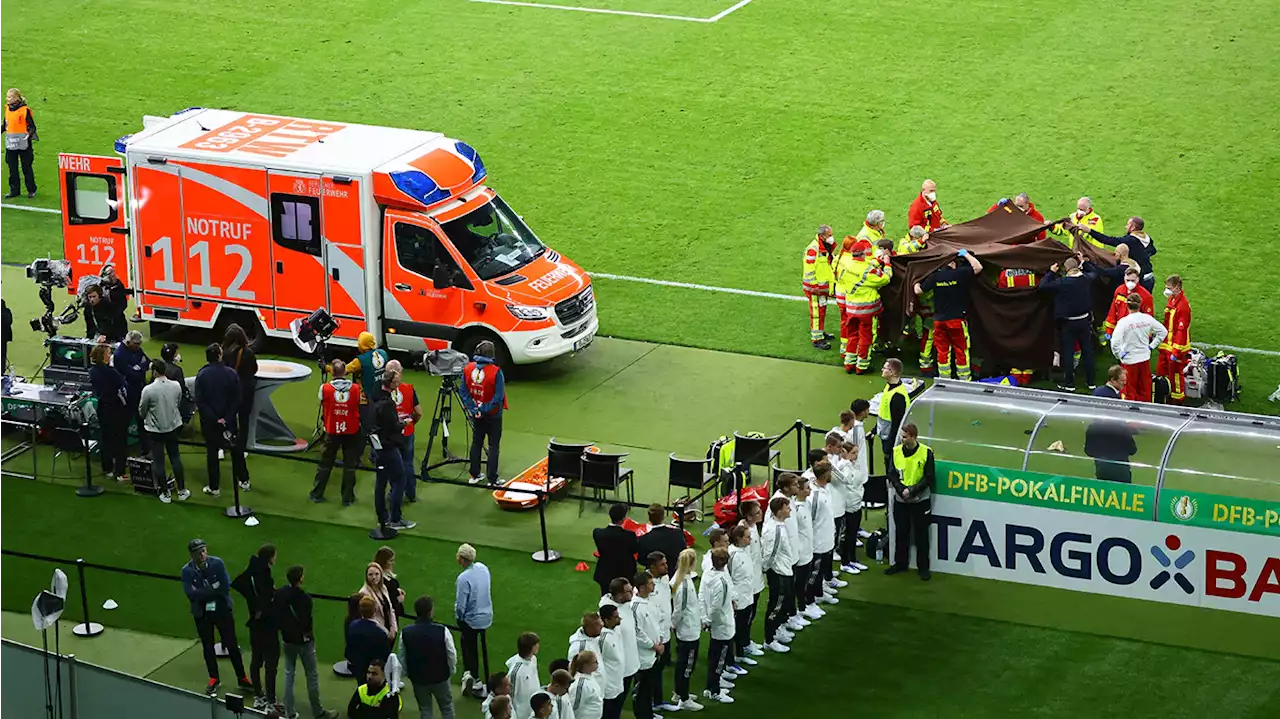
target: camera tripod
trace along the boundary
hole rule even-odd
[[[420,472],[421,480],[426,481],[431,480],[430,471],[444,466],[468,462],[468,457],[461,457],[453,454],[449,447],[449,424],[452,420],[455,401],[460,405],[464,405],[460,396],[459,377],[446,375],[442,379],[442,383],[435,402],[430,430]],[[431,462],[431,452],[438,434],[441,438],[442,459],[436,462]],[[471,416],[462,411],[468,427],[472,426]]]

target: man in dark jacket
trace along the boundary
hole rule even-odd
[[[1112,419],[1098,419],[1086,428],[1084,452],[1095,460],[1095,475],[1098,480],[1132,483],[1132,473],[1129,460],[1137,451],[1134,432],[1125,422]],[[1093,391],[1092,395],[1118,400],[1126,382],[1126,367],[1114,364],[1108,371],[1108,382]]]
[[[2,338],[0,338],[0,371],[8,371],[9,365],[7,350],[9,344],[13,339],[13,315],[7,304],[0,300],[0,333],[2,333]]]
[[[338,711],[324,709],[320,696],[315,647],[312,607],[312,600],[302,587],[305,571],[301,564],[288,568],[286,575],[288,584],[276,591],[273,607],[283,642],[284,672],[284,717],[293,717],[295,713],[294,702],[294,680],[297,661],[301,660],[306,679],[311,712],[310,716],[319,719],[336,719]]]
[[[232,586],[245,597],[248,607],[249,618],[245,625],[249,628],[251,649],[250,675],[254,686],[254,709],[265,711],[276,704],[276,678],[280,653],[278,627],[273,609],[275,589],[271,569],[276,559],[276,547],[269,543],[261,546],[255,555],[251,555],[247,568],[233,580]],[[262,672],[264,665],[266,670],[266,692],[263,691]]]
[[[192,420],[195,410],[195,406],[191,391],[187,385],[184,371],[181,364],[180,346],[174,342],[168,342],[161,348],[161,358],[165,364],[165,376],[179,385],[182,392],[182,398],[180,404],[180,412],[184,426]]]
[[[142,348],[142,334],[135,330],[125,333],[124,340],[117,348],[113,356],[112,364],[126,380],[128,390],[126,398],[130,416],[136,421],[140,451],[146,455],[150,449],[150,440],[144,428],[138,410],[142,390],[147,382],[147,375],[151,361]]]
[[[637,555],[642,558],[647,558],[652,551],[660,552],[666,557],[669,576],[674,576],[679,555],[687,546],[683,531],[677,527],[663,522],[665,515],[665,509],[661,504],[653,503],[648,508],[648,519],[651,529],[637,540]]]
[[[1140,271],[1140,284],[1150,292],[1154,287],[1153,264],[1151,258],[1157,253],[1157,249],[1150,237],[1144,232],[1145,222],[1141,217],[1134,216],[1129,218],[1126,225],[1126,234],[1120,237],[1110,237],[1094,229],[1087,229],[1087,234],[1105,245],[1113,247],[1123,245],[1127,247],[1129,257],[1138,263]]]
[[[241,689],[253,689],[253,684],[245,674],[235,631],[230,593],[230,579],[224,564],[220,558],[209,555],[205,541],[193,538],[188,546],[190,561],[182,568],[181,575],[184,590],[190,601],[190,607],[202,645],[204,658],[210,679],[205,691],[211,695],[216,694],[220,681],[214,646],[214,630],[220,635],[222,645],[228,652]]]
[[[91,285],[85,290],[83,313],[87,338],[103,340],[113,343],[121,341],[125,336],[128,330],[124,311],[114,305],[105,298],[102,288],[96,285]]]
[[[431,597],[421,596],[414,602],[416,622],[402,629],[398,647],[398,658],[412,686],[423,717],[432,717],[430,705],[433,697],[438,705],[443,719],[454,719],[454,714],[451,690],[449,683],[456,667],[456,652],[451,634],[446,627],[433,621],[434,602]]]
[[[390,643],[386,631],[373,620],[375,612],[375,604],[372,598],[366,595],[360,599],[359,606],[360,617],[350,622],[346,629],[346,642],[345,655],[353,675],[358,683],[364,680],[371,661],[375,659],[385,661],[390,652]]]
[[[1074,349],[1080,347],[1081,362],[1089,390],[1096,388],[1095,379],[1092,310],[1093,305],[1092,286],[1097,277],[1095,267],[1078,253],[1076,257],[1067,259],[1063,264],[1064,274],[1059,275],[1060,269],[1057,263],[1052,265],[1038,288],[1053,295],[1054,303],[1054,315],[1059,331],[1059,351],[1060,363],[1063,369],[1063,381],[1058,387],[1061,391],[1075,392],[1075,366]]]
[[[609,512],[611,525],[593,530],[593,537],[598,555],[598,559],[593,577],[601,589],[601,596],[609,592],[609,586],[613,579],[621,577],[630,579],[636,572],[636,556],[638,549],[638,540],[635,534],[621,527],[628,513],[627,505],[619,503],[611,506]]]
[[[224,440],[224,432],[229,431],[234,435],[237,430],[237,419],[241,398],[238,375],[234,370],[222,363],[222,347],[215,343],[207,346],[206,351],[207,364],[199,370],[195,379],[195,398],[200,416],[202,433],[205,445],[208,484],[204,489],[204,493],[217,497],[220,493],[220,481],[219,452],[224,449],[232,452],[233,474],[241,477],[240,468],[244,463],[243,453],[237,449],[239,443],[232,443],[230,447]]]
[[[416,526],[415,522],[405,520],[402,516],[403,501],[408,473],[404,465],[401,451],[405,438],[403,431],[404,424],[398,415],[396,405],[390,394],[398,383],[398,375],[386,375],[383,379],[383,395],[375,401],[372,409],[374,430],[378,444],[376,454],[377,469],[374,502],[379,524],[397,530],[411,529]],[[390,507],[388,512],[387,501],[388,486],[390,490]]]

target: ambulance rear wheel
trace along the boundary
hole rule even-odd
[[[489,340],[495,345],[496,351],[495,363],[501,368],[507,369],[512,365],[510,354],[504,342],[498,337],[490,332],[479,330],[466,332],[454,342],[454,349],[464,353],[469,357],[474,356],[477,345],[484,340]]]
[[[265,333],[255,313],[243,310],[230,310],[221,312],[214,330],[217,341],[221,343],[225,335],[227,327],[233,323],[237,324],[244,330],[249,341],[249,349],[255,353],[260,353],[265,343]]]

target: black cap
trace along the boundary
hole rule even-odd
[[[188,547],[188,552],[192,553],[198,550],[207,546],[203,539],[195,538],[189,542]]]

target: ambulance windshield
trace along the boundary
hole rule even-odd
[[[546,248],[501,198],[495,195],[493,200],[465,215],[442,224],[444,231],[481,280],[491,280],[518,270],[545,252]]]

